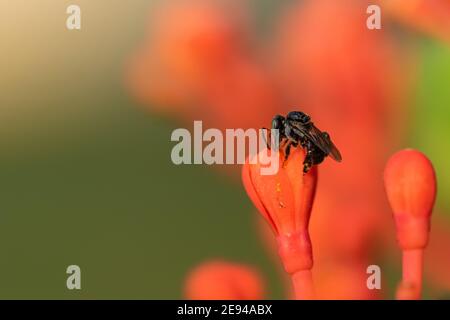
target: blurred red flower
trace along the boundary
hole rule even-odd
[[[381,0],[382,10],[384,10],[393,18],[409,26],[450,43],[450,2],[447,0],[410,0],[406,1],[402,0]]]
[[[187,299],[200,300],[255,300],[263,299],[265,295],[263,281],[259,273],[252,267],[246,265],[233,263],[220,260],[214,260],[203,263],[196,267],[188,274],[185,285],[185,296]]]
[[[164,112],[169,111],[168,107],[175,108],[171,110],[178,112],[192,104],[195,106],[211,73],[222,67],[223,63],[234,58],[242,33],[232,21],[231,15],[226,15],[217,2],[199,1],[172,1],[163,5],[155,7],[149,22],[148,34],[141,48],[130,61],[129,74],[130,87],[137,97]]]
[[[217,128],[234,127],[259,127],[272,116],[278,103],[272,80],[267,72],[258,61],[258,57],[254,55],[248,35],[250,32],[246,26],[243,3],[231,1],[227,3],[216,1],[188,1],[176,0],[156,8],[150,20],[149,33],[142,46],[130,59],[127,78],[128,86],[135,97],[144,104],[150,106],[155,110],[181,119],[191,121],[201,119],[209,126]]]

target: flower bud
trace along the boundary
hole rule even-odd
[[[308,270],[312,268],[313,263],[311,243],[308,230],[309,220],[314,199],[317,181],[317,167],[313,167],[304,175],[303,170],[303,162],[306,152],[300,148],[292,148],[290,156],[286,162],[284,154],[279,153],[281,167],[275,175],[261,175],[261,163],[251,164],[247,161],[243,166],[242,177],[245,188],[250,198],[258,210],[269,223],[277,236],[278,244],[278,250],[286,271],[291,274],[301,270]]]
[[[385,188],[389,202],[392,208],[397,230],[397,238],[401,248],[404,250],[411,249],[423,249],[427,246],[430,226],[430,220],[436,193],[436,179],[434,169],[431,162],[425,155],[418,151],[410,149],[406,149],[396,153],[389,160],[385,168],[384,177]]]

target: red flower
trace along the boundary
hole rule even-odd
[[[187,277],[185,288],[185,296],[187,299],[202,300],[258,300],[264,298],[264,287],[262,279],[259,273],[251,267],[244,265],[217,260],[204,263],[195,268]]]

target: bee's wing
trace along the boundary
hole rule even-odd
[[[335,145],[330,141],[331,146],[330,155],[335,161],[340,162],[342,161],[342,157],[339,151]]]
[[[321,131],[316,127],[312,123],[310,128],[305,129],[303,125],[299,125],[299,124],[295,122],[291,122],[291,124],[295,129],[299,131],[309,139],[320,149],[325,153],[335,160],[339,162],[342,160],[341,154],[337,148],[330,139],[327,139]]]
[[[307,134],[308,137],[323,151],[328,154],[336,161],[340,162],[342,159],[342,157],[339,151],[332,141],[328,138],[316,127],[312,123],[311,128]]]

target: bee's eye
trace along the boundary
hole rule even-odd
[[[288,118],[292,120],[297,121],[304,123],[308,123],[310,121],[310,117],[306,114],[302,112],[298,111],[293,111],[288,114]]]
[[[280,121],[278,119],[274,119],[272,122],[272,128],[275,129],[280,129],[281,125]]]
[[[275,129],[281,129],[283,127],[283,123],[284,117],[283,117],[279,115],[278,115],[274,117],[272,121],[272,128]]]
[[[310,121],[310,117],[306,114],[305,113],[301,113],[299,117],[299,120],[304,123],[306,123]]]

